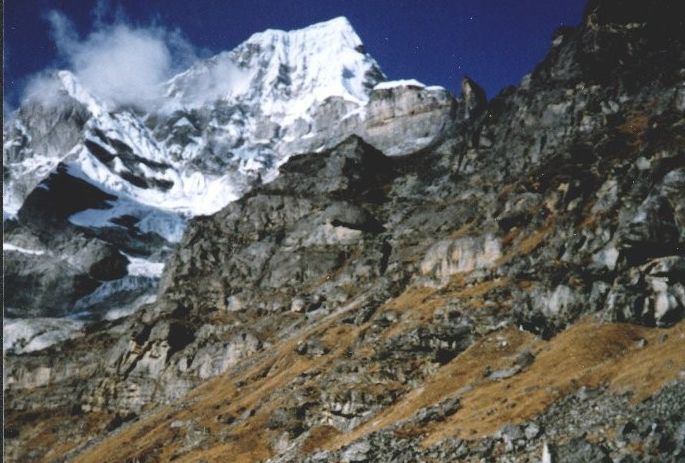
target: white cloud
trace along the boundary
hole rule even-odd
[[[95,5],[92,10],[91,15],[95,27],[99,27],[105,23],[105,19],[111,10],[110,4],[108,0],[97,0]]]
[[[161,85],[176,72],[194,62],[198,55],[197,49],[193,46],[177,31],[170,31],[162,27],[136,27],[123,22],[120,17],[115,24],[103,24],[104,10],[103,3],[99,3],[94,15],[97,29],[83,38],[79,37],[71,21],[61,13],[53,10],[46,17],[51,27],[52,35],[60,55],[82,84],[96,97],[120,105],[134,104],[142,107],[152,103],[160,96]],[[44,79],[40,77],[28,87],[35,89],[43,83]]]
[[[73,48],[78,42],[78,36],[71,21],[61,13],[55,10],[53,10],[47,13],[46,18],[50,25],[52,35],[60,52],[64,52],[68,49]]]
[[[191,73],[190,75],[184,76],[182,102],[188,106],[201,105],[213,101],[227,95],[244,93],[249,85],[249,74],[239,68],[231,61],[221,56],[219,56],[214,59],[207,60],[202,68],[200,72]]]
[[[28,81],[23,91],[22,100],[33,99],[39,100],[44,103],[51,104],[59,102],[59,92],[60,88],[57,80],[51,76],[49,72],[40,72],[40,73],[33,75]]]
[[[171,75],[172,61],[170,51],[164,42],[145,30],[134,30],[122,25],[92,34],[86,41],[77,44],[71,51],[69,57],[74,71],[80,81],[98,97],[124,104],[140,103],[154,98],[158,91],[158,86]]]
[[[109,0],[98,0],[91,14],[93,30],[84,36],[79,35],[73,23],[61,12],[53,10],[45,15],[62,64],[75,74],[80,83],[96,98],[112,105],[133,105],[147,109],[161,109],[159,103],[166,92],[163,84],[175,75],[209,54],[207,50],[198,49],[187,40],[180,31],[167,29],[158,23],[142,26],[129,20],[121,8],[112,9]],[[192,106],[212,101],[227,95],[243,92],[249,83],[249,76],[230,60],[209,59],[202,67],[205,71],[186,79],[181,100],[185,104]],[[45,103],[61,102],[58,83],[51,76],[53,69],[33,75],[25,89],[23,98],[39,98]]]

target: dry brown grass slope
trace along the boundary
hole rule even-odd
[[[591,387],[606,386],[615,391],[632,392],[635,401],[649,396],[674,379],[685,366],[685,321],[667,330],[620,323],[601,323],[587,317],[548,341],[510,326],[485,335],[465,351],[443,366],[420,387],[408,393],[374,417],[347,434],[341,434],[329,425],[313,428],[305,443],[306,450],[339,448],[370,433],[408,419],[420,409],[455,395],[461,395],[461,409],[450,418],[420,428],[400,427],[399,433],[422,436],[427,447],[447,437],[476,438],[491,434],[509,422],[522,422],[543,412],[549,405],[583,386]],[[76,462],[117,462],[146,457],[157,461],[224,461],[247,462],[267,459],[273,454],[271,443],[278,435],[267,427],[268,418],[286,399],[293,381],[307,373],[322,373],[344,355],[366,327],[341,324],[342,313],[331,317],[250,360],[248,369],[241,363],[222,376],[209,381],[189,394],[182,402],[155,412],[89,449],[76,458]],[[387,337],[425,322],[446,299],[482,297],[487,291],[505,284],[503,280],[492,280],[466,288],[456,283],[451,291],[415,286],[382,307],[380,311],[405,312],[407,316],[383,333]],[[211,436],[203,446],[186,453],[181,450],[186,437],[180,427],[171,427],[175,421],[190,422]],[[514,376],[498,380],[488,379],[487,372],[511,367],[517,355],[525,349],[536,355],[533,363]],[[312,358],[296,355],[295,345],[315,334],[332,350],[328,355]],[[311,374],[299,388],[321,388],[320,374]],[[227,431],[220,417],[242,415],[247,417]],[[362,346],[355,355],[367,355],[373,352],[374,346]]]

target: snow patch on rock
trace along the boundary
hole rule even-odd
[[[17,354],[32,352],[44,349],[60,342],[77,337],[82,336],[81,330],[85,322],[61,318],[39,318],[25,319],[21,318],[11,319],[3,319],[3,352],[11,351]]]
[[[127,269],[130,276],[142,276],[150,278],[159,278],[163,272],[164,266],[164,262],[155,262],[145,259],[125,254],[129,261]]]
[[[11,243],[3,242],[3,251],[12,251],[32,255],[41,255],[45,254],[45,250],[30,249],[17,246]]]

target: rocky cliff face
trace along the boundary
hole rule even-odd
[[[6,357],[7,456],[16,461],[225,461],[531,461],[679,461],[684,455],[685,287],[683,281],[685,229],[685,52],[682,19],[673,14],[677,2],[590,1],[581,26],[558,30],[547,58],[515,88],[508,88],[488,103],[472,80],[464,80],[462,98],[453,99],[442,90],[408,82],[376,86],[369,94],[363,131],[319,152],[291,156],[273,181],[259,185],[215,214],[191,219],[163,272],[158,299],[127,318],[89,325],[79,337],[36,352]]]

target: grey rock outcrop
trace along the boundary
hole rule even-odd
[[[391,87],[376,88],[370,93],[366,116],[359,134],[368,142],[389,156],[409,154],[438,143],[454,128],[457,115],[458,103],[447,90],[440,87],[426,87],[404,84]]]
[[[464,102],[464,119],[476,117],[484,110],[487,103],[487,100],[485,92],[477,83],[467,76],[464,76],[461,83],[461,89]]]

